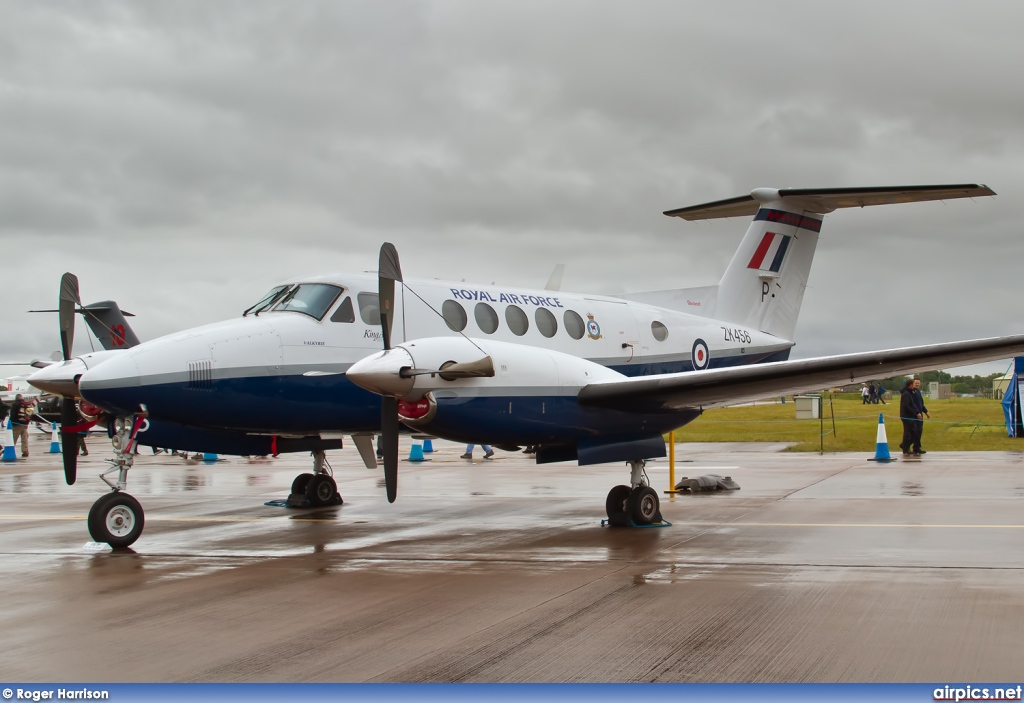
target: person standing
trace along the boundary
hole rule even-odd
[[[923,427],[924,415],[930,420],[930,414],[923,400],[923,395],[920,390],[921,384],[920,379],[915,379],[913,383],[913,393],[918,410],[918,422],[916,440],[913,451],[919,455],[927,452],[921,448],[921,442],[923,431]]]
[[[21,457],[29,457],[28,435],[29,424],[34,412],[33,406],[23,398],[22,394],[17,394],[15,400],[10,409],[10,421],[13,433],[13,442],[16,447],[20,437],[21,447]]]
[[[921,437],[923,430],[923,415],[928,414],[919,392],[920,381],[916,379],[906,379],[904,386],[901,390],[900,411],[900,416],[904,429],[903,437],[900,446],[904,455],[913,455],[918,456],[922,453],[921,446]]]
[[[489,459],[495,454],[490,445],[483,444],[481,445],[485,453],[483,459]],[[465,453],[459,458],[468,459],[472,459],[472,456],[475,444],[468,444]]]

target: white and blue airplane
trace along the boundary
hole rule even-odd
[[[95,540],[126,547],[142,534],[142,506],[125,491],[134,443],[225,453],[253,453],[253,441],[276,451],[314,451],[314,472],[297,477],[292,493],[305,493],[315,505],[336,501],[337,487],[323,461],[323,450],[340,444],[341,435],[351,435],[368,466],[374,461],[369,437],[383,429],[385,475],[389,501],[397,495],[397,423],[450,439],[503,446],[538,445],[537,461],[630,462],[630,484],[613,488],[606,505],[610,520],[656,521],[659,500],[643,474],[643,461],[666,454],[661,434],[698,418],[703,408],[808,388],[1008,357],[1024,352],[1024,335],[795,361],[788,361],[796,323],[824,215],[838,208],[995,195],[986,185],[957,185],[829,189],[756,189],[749,195],[666,212],[690,220],[747,215],[754,217],[719,285],[612,297],[429,280],[404,281],[393,246],[384,246],[380,276],[353,273],[294,279],[277,286],[236,319],[192,329],[140,344],[76,375],[81,396],[110,415],[118,480],[90,511],[89,528]],[[32,383],[54,383],[62,371],[46,368],[33,376]]]

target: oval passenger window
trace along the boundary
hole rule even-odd
[[[547,308],[537,308],[535,315],[535,319],[538,329],[543,336],[547,338],[553,337],[557,332],[558,328],[557,321],[553,314]]]
[[[457,332],[461,332],[466,328],[468,320],[467,314],[463,307],[459,303],[454,300],[446,300],[442,306],[442,314],[443,318],[450,329]]]
[[[585,326],[582,317],[576,312],[568,309],[563,316],[563,320],[566,331],[573,339],[579,340],[584,336],[585,330]]]
[[[529,328],[529,322],[526,313],[520,308],[510,304],[505,311],[505,316],[506,322],[509,328],[515,335],[520,336],[525,335]]]
[[[477,324],[483,333],[492,334],[498,329],[498,316],[492,307],[485,303],[478,303],[475,307],[474,313]]]

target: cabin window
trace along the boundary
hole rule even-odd
[[[505,316],[506,322],[510,330],[517,336],[521,336],[525,335],[529,328],[529,323],[527,315],[520,307],[513,305],[509,305],[505,311]]]
[[[579,340],[585,335],[585,326],[582,317],[574,311],[567,309],[563,316],[563,323],[568,334],[574,339]]]
[[[551,338],[557,333],[558,327],[557,321],[554,315],[546,308],[537,308],[535,314],[535,320],[538,329],[543,336],[547,338]]]
[[[475,307],[474,313],[477,324],[482,331],[488,334],[494,333],[498,327],[498,316],[492,307],[485,303],[478,303]]]
[[[466,328],[468,320],[468,316],[463,306],[454,300],[449,299],[444,302],[442,306],[442,316],[449,328],[456,332],[461,332]]]
[[[323,318],[327,311],[343,291],[338,286],[327,284],[300,284],[287,293],[274,308],[274,311],[289,311],[302,313],[319,320]]]
[[[362,322],[367,325],[381,325],[379,305],[379,297],[377,293],[362,292],[358,294],[357,301]]]
[[[668,329],[664,324],[658,321],[654,321],[651,324],[652,333],[656,341],[662,342],[666,340],[668,336]]]
[[[347,323],[355,323],[355,318],[354,309],[351,297],[347,296],[338,307],[330,319],[332,322]]]

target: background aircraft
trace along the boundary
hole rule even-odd
[[[379,280],[364,274],[342,274],[292,280],[275,287],[238,319],[197,328],[144,343],[83,373],[78,389],[84,398],[117,418],[114,440],[119,470],[118,490],[93,506],[97,512],[126,509],[142,518],[141,506],[124,492],[131,457],[122,450],[136,442],[151,443],[144,425],[158,422],[266,437],[269,441],[330,441],[344,433],[363,438],[361,453],[366,458],[369,435],[381,427],[381,400],[344,375],[352,364],[377,349],[392,327],[380,325],[381,315],[393,322],[397,342],[438,336],[461,337],[464,333],[501,343],[518,343],[590,362],[594,366],[577,367],[557,386],[573,399],[597,366],[627,377],[710,370],[787,360],[823,216],[835,208],[992,195],[988,187],[969,184],[851,189],[758,189],[748,195],[666,213],[688,219],[753,215],[753,219],[718,287],[702,299],[701,314],[692,314],[687,296],[690,289],[646,294],[647,300],[476,286],[442,281],[413,281],[382,297]],[[326,494],[337,489],[316,453],[312,478],[296,477]],[[594,435],[593,455],[618,460],[597,445],[611,444]],[[667,419],[650,420],[647,444]],[[567,456],[564,449],[545,448],[537,457]],[[988,356],[987,348],[971,350],[972,359]],[[130,530],[122,539],[134,540],[138,534]],[[389,480],[389,498],[395,482]]]

